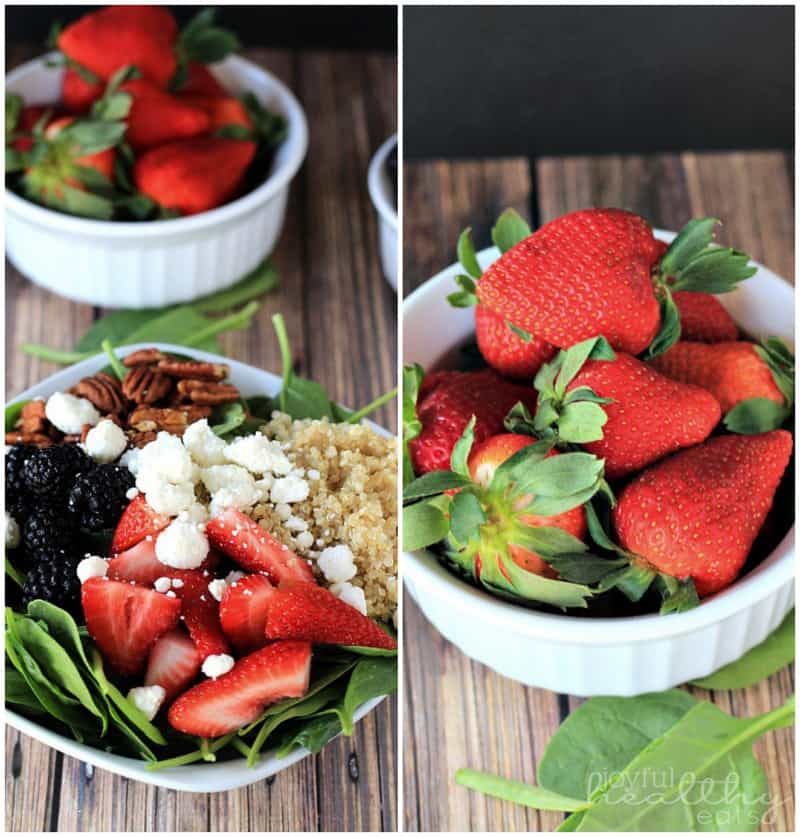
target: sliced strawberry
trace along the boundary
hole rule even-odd
[[[209,679],[195,686],[175,700],[168,713],[169,723],[180,732],[208,738],[220,736],[237,730],[256,719],[267,705],[288,697],[301,697],[308,689],[311,658],[311,649],[309,643],[289,641],[273,643],[239,660],[229,672],[216,679]]]
[[[192,639],[180,627],[163,634],[156,642],[149,655],[144,682],[146,686],[159,685],[165,689],[165,702],[168,703],[187,688],[197,677],[201,669],[202,659]]]
[[[87,626],[104,658],[121,675],[132,675],[141,671],[152,647],[159,637],[176,626],[181,612],[180,600],[137,585],[94,576],[83,583],[81,592],[82,604]]]
[[[147,503],[144,495],[140,494],[128,505],[118,523],[113,537],[110,551],[112,555],[122,552],[139,543],[149,535],[154,536],[170,523],[170,517],[156,513]]]
[[[227,555],[244,569],[254,573],[264,572],[274,584],[292,580],[314,582],[314,576],[307,562],[294,553],[257,523],[237,509],[229,508],[207,523],[206,534],[211,544]]]
[[[276,590],[265,576],[256,574],[248,576],[233,583],[225,592],[221,600],[219,614],[222,628],[227,637],[238,651],[248,653],[266,644],[265,627],[268,603]]]
[[[191,570],[187,571],[172,571],[169,576],[184,583],[178,587],[173,586],[174,591],[182,601],[182,618],[199,653],[202,660],[211,655],[222,654],[230,652],[230,647],[220,624],[219,604],[208,590],[208,585],[213,579],[213,575],[203,570]]]
[[[177,571],[161,562],[156,555],[155,547],[156,537],[151,535],[151,540],[145,539],[111,559],[108,568],[108,576],[114,579],[134,582],[141,585],[152,586],[159,577],[178,577],[181,571]],[[219,562],[221,555],[212,549],[199,569],[209,571],[213,570]]]
[[[336,644],[383,648],[392,650],[397,648],[397,642],[370,619],[326,589],[315,584],[296,582],[289,583],[274,591],[268,610],[265,631],[267,639],[301,639],[317,644]]]

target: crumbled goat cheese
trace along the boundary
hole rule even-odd
[[[224,594],[227,589],[228,585],[224,579],[215,579],[208,583],[208,591],[215,600],[219,602],[222,600]]]
[[[204,661],[202,665],[202,672],[211,679],[215,679],[229,672],[234,666],[234,661],[233,657],[227,654],[209,655]]]
[[[275,506],[275,510],[280,519],[285,522],[292,516],[291,507],[285,503],[281,503]]]
[[[174,520],[157,536],[155,548],[156,556],[163,564],[178,569],[193,569],[199,567],[205,559],[209,550],[209,543],[205,534],[199,529],[198,524],[180,520]]]
[[[180,484],[190,481],[192,476],[192,460],[190,454],[183,445],[180,438],[163,431],[158,433],[157,438],[141,449],[139,460],[139,468],[137,478],[137,486],[147,494],[148,488],[148,483],[156,483],[166,481],[172,484]]]
[[[229,507],[244,509],[256,504],[260,498],[260,493],[256,486],[253,476],[245,469],[237,465],[221,465],[203,469],[202,474],[202,481],[212,497],[212,501],[217,500],[214,508],[218,509]]]
[[[135,486],[127,490],[125,495],[128,500],[132,500],[136,498],[140,492]]]
[[[189,509],[195,501],[195,492],[193,484],[189,482],[173,484],[163,479],[148,481],[146,489],[140,482],[141,476],[137,478],[137,487],[146,494],[146,499],[148,503],[157,513],[175,517],[182,511]]]
[[[243,436],[233,441],[225,447],[225,457],[228,461],[241,466],[254,473],[261,474],[270,472],[282,476],[288,474],[292,468],[292,463],[283,451],[279,443],[270,440],[264,435],[259,433],[247,436]]]
[[[225,579],[226,584],[230,587],[246,576],[244,572],[238,570],[234,570],[229,572]]]
[[[262,477],[254,482],[259,494],[259,499],[264,500],[268,500],[269,498],[270,491],[274,483],[275,478],[270,474],[266,474]]]
[[[172,586],[170,578],[166,576],[162,576],[155,581],[153,586],[156,591],[161,593],[165,593],[170,590],[171,586]]]
[[[226,445],[225,441],[215,434],[208,425],[207,419],[201,419],[188,426],[182,438],[184,445],[195,462],[202,467],[209,467],[213,465],[222,465],[225,461],[225,453]]]
[[[84,450],[91,458],[100,463],[111,463],[116,461],[127,448],[127,438],[124,432],[119,426],[109,419],[102,419],[89,431],[82,446]]]
[[[80,434],[85,424],[95,426],[100,420],[101,416],[89,400],[66,393],[58,392],[50,396],[46,403],[45,414],[48,420],[64,434]]]
[[[181,589],[184,585],[184,580],[177,578],[173,578],[171,581],[171,586],[175,589]]]
[[[314,541],[313,534],[307,531],[303,531],[295,536],[295,543],[302,549],[308,550],[312,546]]]
[[[307,476],[310,480],[315,481],[320,479],[320,472],[316,469],[308,469]]]
[[[288,528],[290,532],[301,532],[308,529],[308,523],[304,520],[296,516],[290,516],[285,522],[286,527]]]
[[[276,480],[271,490],[270,495],[272,502],[277,504],[282,503],[289,504],[305,500],[309,494],[309,488],[308,484],[305,480],[294,474],[290,474]]]
[[[367,615],[367,608],[364,590],[346,581],[338,583],[332,585],[329,589],[339,598],[356,609],[364,615]]]
[[[123,467],[127,467],[130,472],[134,477],[137,476],[139,468],[140,448],[133,447],[123,453],[123,454],[119,461],[119,465]]]
[[[108,561],[98,556],[88,555],[78,563],[76,572],[81,584],[94,577],[104,577],[107,575]]]
[[[317,561],[318,566],[327,580],[335,583],[348,581],[355,575],[357,570],[352,552],[347,545],[337,545],[324,548]]]
[[[15,519],[6,511],[5,514],[5,545],[6,549],[14,549],[19,545],[20,539],[20,529]]]
[[[165,698],[166,693],[164,688],[159,685],[133,687],[127,694],[127,698],[148,718],[151,722],[158,712]]]
[[[199,524],[207,522],[208,518],[208,511],[205,506],[198,502],[194,502],[186,509],[180,512],[178,516],[180,520],[187,521]]]

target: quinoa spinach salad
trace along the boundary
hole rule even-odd
[[[397,565],[396,440],[379,433],[361,420],[396,395],[392,391],[355,413],[336,405],[318,383],[294,375],[284,322],[278,314],[273,319],[283,359],[282,385],[279,394],[242,397],[225,365],[164,353],[158,349],[116,350],[107,342],[108,367],[43,400],[17,401],[6,409],[6,702],[10,709],[52,730],[99,749],[146,759],[148,769],[241,758],[256,766],[268,751],[281,757],[300,747],[316,753],[340,733],[352,735],[355,712],[367,702],[397,690]]]

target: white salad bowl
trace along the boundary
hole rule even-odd
[[[396,133],[385,141],[372,158],[368,172],[368,189],[378,217],[381,262],[384,275],[392,288],[397,289],[398,271],[398,216],[395,201],[395,192],[388,173],[386,163],[391,152],[397,145]]]
[[[48,289],[76,301],[107,307],[150,308],[188,301],[232,285],[260,264],[275,246],[283,226],[290,183],[305,157],[308,141],[306,118],[298,101],[278,79],[255,64],[239,57],[230,57],[211,68],[216,78],[235,95],[251,90],[263,105],[287,119],[287,136],[276,152],[268,179],[247,194],[209,212],[171,220],[139,222],[98,221],[65,214],[38,205],[6,189],[6,250],[11,261],[26,277]],[[44,64],[53,54],[26,63],[6,76],[6,92],[21,94],[26,104],[47,104],[59,100],[63,70]]]
[[[308,749],[300,748],[279,759],[274,752],[265,751],[257,765],[249,769],[244,758],[216,763],[203,763],[148,771],[143,760],[111,753],[80,743],[71,738],[52,731],[6,708],[5,715],[8,724],[39,741],[77,759],[131,779],[176,790],[200,792],[224,791],[247,785],[278,773],[309,755]],[[237,386],[244,397],[259,395],[275,395],[281,389],[281,377],[263,370],[210,353],[170,344],[144,343],[124,347],[124,355],[139,349],[155,346],[165,352],[186,355],[202,361],[227,364],[230,370],[229,380]],[[84,377],[92,375],[108,365],[107,355],[100,354],[54,374],[19,395],[10,402],[49,396],[55,392],[66,390]],[[354,712],[354,720],[359,721],[384,700],[382,696],[366,701]],[[373,430],[388,437],[391,433],[369,421]]]
[[[616,618],[589,618],[541,613],[495,597],[448,572],[430,550],[403,553],[403,584],[436,629],[468,656],[513,679],[529,685],[580,696],[609,695],[626,696],[664,690],[707,675],[738,658],[770,635],[794,604],[794,526],[769,556],[734,584],[691,611],[663,616],[657,614]],[[445,297],[456,289],[454,278],[462,269],[453,264],[414,291],[403,304],[405,363],[419,362],[426,370],[434,367],[475,334],[473,309],[453,309]],[[757,274],[720,299],[744,331],[756,336],[775,335],[794,343],[794,289],[783,279],[759,264]],[[499,250],[490,248],[478,254],[483,269],[499,257]],[[676,234],[657,230],[658,237],[669,242]]]

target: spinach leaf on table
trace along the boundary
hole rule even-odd
[[[6,702],[24,709],[27,714],[41,715],[46,713],[25,679],[14,667],[6,665],[5,674],[5,696]]]
[[[627,698],[596,697],[585,702],[567,717],[550,740],[545,750],[537,771],[538,780],[543,787],[568,797],[587,799],[605,779],[598,775],[599,770],[607,778],[626,767],[643,749],[672,726],[696,704],[696,700],[687,692],[676,689],[668,691]]]
[[[795,613],[792,609],[784,619],[780,626],[761,643],[750,650],[739,659],[723,667],[707,677],[692,681],[692,685],[715,690],[745,688],[756,684],[782,669],[794,660],[795,652]]]
[[[765,774],[752,752],[752,743],[765,732],[791,725],[794,719],[794,697],[780,708],[753,718],[733,718],[709,702],[699,702],[664,734],[655,740],[612,780],[605,791],[584,814],[577,830],[593,832],[614,831],[757,831],[769,805],[769,790]]]

